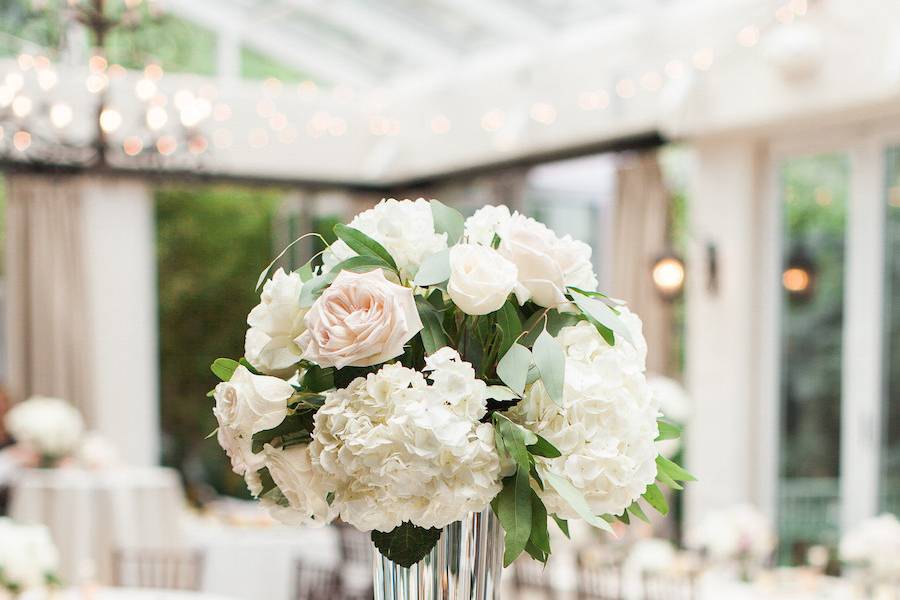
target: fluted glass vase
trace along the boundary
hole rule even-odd
[[[503,532],[498,520],[489,507],[485,511],[469,514],[462,520],[444,527],[437,545],[418,563],[409,568],[403,567],[384,557],[375,548],[374,559],[374,600],[500,600],[500,578],[502,570]]]

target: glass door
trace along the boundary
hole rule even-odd
[[[780,359],[779,363],[780,413],[777,513],[780,544],[779,560],[783,563],[803,563],[806,549],[813,544],[832,544],[836,542],[841,522],[841,468],[842,358],[843,353],[845,236],[850,185],[850,159],[846,153],[790,157],[778,162],[778,208],[781,218]]]

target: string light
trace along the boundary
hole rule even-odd
[[[549,125],[555,122],[557,115],[556,109],[550,104],[546,102],[536,102],[531,107],[529,114],[532,119],[537,122],[544,125]]]
[[[281,94],[283,88],[283,84],[280,79],[274,77],[270,77],[265,79],[263,83],[263,88],[266,93],[273,96],[276,96]]]
[[[158,81],[162,78],[164,73],[162,68],[160,65],[153,63],[144,66],[144,76],[149,79],[154,81]]]
[[[44,69],[37,72],[37,81],[40,88],[45,91],[51,90],[58,83],[58,75],[53,69]]]
[[[100,55],[96,54],[91,56],[88,62],[89,69],[94,73],[100,73],[104,72],[107,68],[108,64],[107,59]]]
[[[120,79],[124,77],[128,74],[126,69],[122,65],[118,64],[113,64],[109,66],[107,71],[109,78],[114,79]]]
[[[595,110],[605,108],[609,105],[609,94],[603,90],[599,90],[595,91],[589,91],[583,92],[579,95],[578,102],[579,107],[583,110]]]
[[[451,130],[451,123],[448,117],[442,114],[433,116],[430,123],[431,131],[439,136],[447,133]]]
[[[33,104],[31,99],[29,97],[20,95],[15,97],[12,102],[12,110],[15,115],[20,118],[24,118],[31,112]]]
[[[618,81],[615,88],[617,95],[624,99],[632,98],[636,93],[637,90],[634,81],[628,78],[626,78]]]
[[[0,88],[0,108],[4,108],[8,106],[12,102],[15,95],[15,91],[7,85],[2,85]]]
[[[108,79],[106,75],[101,73],[91,73],[86,79],[86,87],[89,92],[96,94],[104,90],[108,84]]]
[[[151,106],[146,113],[145,120],[148,127],[152,130],[158,130],[164,127],[168,120],[168,112],[161,106]]]
[[[51,106],[49,114],[50,119],[53,126],[59,129],[65,128],[67,126],[71,123],[73,116],[72,108],[67,104],[63,102],[57,102]]]
[[[315,96],[318,92],[318,87],[316,83],[310,80],[306,80],[297,85],[298,95],[304,98]]]
[[[107,133],[113,133],[122,125],[122,116],[120,112],[112,108],[106,108],[101,111],[99,118],[99,123],[102,130]]]
[[[491,109],[482,116],[481,122],[481,126],[485,131],[492,132],[500,130],[503,126],[505,119],[505,114],[500,109]]]
[[[20,73],[12,72],[7,74],[4,81],[5,85],[9,88],[14,92],[20,91],[24,85],[24,77]]]
[[[157,91],[157,85],[153,80],[143,76],[135,85],[135,94],[138,99],[146,102],[153,98]]]
[[[31,134],[25,131],[17,131],[13,137],[13,145],[19,152],[23,152],[29,148],[31,144]]]
[[[208,147],[208,143],[205,137],[201,136],[195,136],[189,140],[188,145],[188,149],[191,154],[198,155],[204,153]]]
[[[143,149],[143,142],[139,137],[133,136],[128,136],[123,141],[123,150],[127,156],[135,156],[141,153]]]
[[[172,135],[163,135],[157,140],[156,147],[158,152],[163,155],[166,156],[173,154],[177,148],[177,141]]]
[[[34,66],[34,57],[30,54],[26,53],[18,54],[17,61],[18,65],[21,70],[26,71],[30,69]]]

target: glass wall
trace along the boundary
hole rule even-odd
[[[886,156],[886,204],[885,255],[886,259],[885,302],[885,353],[884,370],[885,376],[882,437],[883,443],[881,463],[880,510],[900,515],[900,146],[888,149]]]
[[[791,158],[780,164],[780,187],[783,216],[783,250],[781,329],[781,405],[779,511],[780,561],[802,563],[806,547],[812,544],[834,542],[838,534],[840,511],[840,431],[845,217],[850,174],[848,158],[844,155],[829,154]]]

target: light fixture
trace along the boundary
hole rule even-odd
[[[674,251],[666,251],[655,260],[651,268],[651,276],[654,286],[659,294],[664,300],[671,301],[678,297],[683,292],[685,277],[685,268],[682,260]]]
[[[52,125],[59,129],[65,128],[67,126],[71,123],[73,116],[73,110],[69,105],[63,102],[57,102],[51,106],[49,115]]]
[[[24,118],[31,112],[33,104],[31,99],[26,96],[16,96],[12,102],[12,110],[15,115],[20,118]]]
[[[816,265],[803,246],[797,246],[791,252],[786,262],[782,275],[782,284],[790,299],[801,301],[808,300],[814,292],[816,276]]]
[[[100,125],[103,131],[107,133],[113,133],[122,125],[122,114],[113,108],[105,108],[100,112],[99,121]]]

